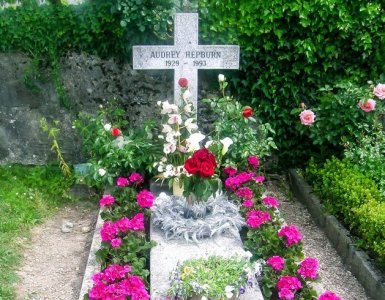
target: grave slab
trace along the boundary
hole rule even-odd
[[[169,276],[172,270],[180,263],[186,260],[200,258],[207,258],[210,256],[218,256],[227,257],[238,256],[244,251],[242,242],[240,236],[226,235],[217,236],[213,238],[200,240],[198,244],[191,241],[181,240],[166,240],[162,231],[154,226],[151,221],[151,227],[150,231],[151,239],[157,243],[155,247],[151,249],[150,263],[151,279],[151,300],[166,300],[167,296],[166,292],[170,285]],[[254,288],[248,288],[245,294],[241,295],[238,299],[245,300],[264,300],[259,287],[255,286]]]

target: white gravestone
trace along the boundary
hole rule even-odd
[[[181,78],[186,78],[188,81],[188,87],[191,94],[190,100],[197,109],[198,69],[239,69],[239,46],[233,45],[198,45],[198,13],[179,13],[175,15],[174,26],[174,46],[133,46],[133,69],[174,69],[174,104],[180,104],[180,88],[177,81]]]

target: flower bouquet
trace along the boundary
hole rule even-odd
[[[193,106],[189,101],[188,81],[184,78],[180,78],[179,83],[181,88],[183,101],[181,105],[171,104],[167,101],[161,102],[160,100],[157,104],[161,107],[162,122],[160,130],[161,134],[157,137],[163,141],[163,150],[164,156],[154,165],[160,173],[157,177],[163,180],[165,179],[169,180],[169,186],[172,187],[175,181],[181,186],[180,178],[182,174],[187,174],[184,168],[184,164],[193,151],[200,149],[199,143],[206,137],[198,130],[195,114],[195,110]]]

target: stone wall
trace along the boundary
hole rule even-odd
[[[119,64],[112,59],[104,60],[94,56],[72,54],[62,59],[61,66],[61,78],[73,108],[69,110],[61,105],[57,94],[47,71],[45,76],[33,83],[38,87],[39,92],[34,92],[25,85],[23,78],[30,61],[25,55],[17,54],[0,54],[0,163],[44,164],[48,161],[55,159],[55,155],[50,149],[51,144],[46,135],[39,127],[39,120],[44,116],[48,121],[59,120],[61,132],[59,140],[66,159],[73,163],[84,161],[81,152],[81,142],[72,126],[78,112],[83,111],[90,113],[95,113],[99,106],[116,96],[118,104],[126,110],[126,114],[131,124],[140,125],[143,120],[152,116],[158,100],[173,99],[172,72],[148,72],[132,70],[131,66],[127,63]]]

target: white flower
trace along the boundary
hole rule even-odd
[[[172,131],[172,127],[170,125],[166,124],[162,124],[163,128],[162,129],[162,133],[168,133]]]
[[[160,139],[164,139],[164,136],[162,135],[158,135],[159,140]]]
[[[110,131],[112,126],[110,125],[112,124],[108,123],[103,126],[106,131]]]
[[[234,287],[232,286],[226,286],[225,289],[226,297],[229,299],[233,297],[233,293]]]
[[[169,117],[168,124],[176,124],[176,123],[180,125],[182,123],[182,119],[180,115],[178,114],[173,114],[169,115]]]
[[[232,142],[231,138],[227,137],[219,141],[223,144],[222,154],[223,156],[226,152],[227,153],[229,146],[233,144],[233,140]]]
[[[157,101],[157,105],[160,106],[162,105],[162,102],[161,101]]]
[[[173,132],[168,132],[170,133],[167,133],[166,137],[166,141],[169,143],[177,144],[176,143],[175,136]]]
[[[173,143],[168,143],[164,145],[164,150],[162,151],[166,154],[172,153],[175,152],[176,148],[176,145]]]
[[[162,103],[162,107],[161,114],[165,114],[176,113],[178,112],[178,108],[175,104],[171,104],[167,101],[166,101]]]
[[[210,146],[213,142],[212,140],[208,141],[207,141],[205,145],[205,148],[209,148]]]
[[[194,122],[194,118],[190,118],[185,121],[185,126],[187,130],[191,133],[193,130],[197,130],[198,128],[198,127],[196,123],[192,123]]]
[[[223,74],[219,74],[218,77],[218,81],[220,82],[224,82],[225,80],[225,76]]]
[[[163,172],[164,170],[163,165],[159,165],[157,169],[159,173],[160,172]]]
[[[205,296],[202,296],[201,300],[207,300],[209,299]]]
[[[183,100],[186,101],[191,96],[191,92],[188,90],[186,90],[182,95]]]
[[[192,104],[190,103],[188,104],[184,107],[184,111],[187,113],[190,113],[192,110]]]
[[[167,157],[162,157],[161,160],[162,164],[163,163],[167,162]]]
[[[100,176],[104,176],[106,174],[106,170],[102,168],[100,168],[99,167],[98,172]]]
[[[195,133],[193,133],[190,137],[186,139],[187,144],[188,148],[188,152],[192,152],[199,149],[200,147],[199,143],[205,138],[205,135],[204,135],[199,132]]]

